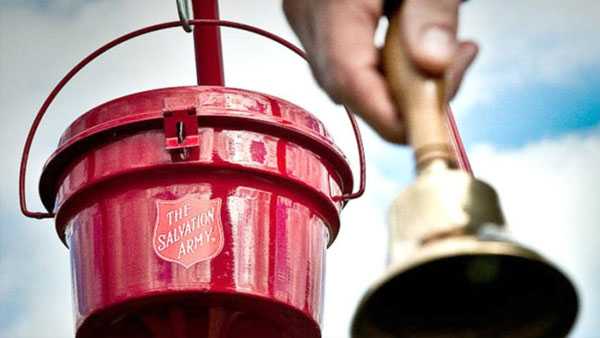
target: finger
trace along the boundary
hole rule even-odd
[[[451,100],[456,94],[464,77],[465,72],[473,62],[478,53],[478,47],[474,42],[468,41],[460,43],[453,62],[446,73],[447,95],[448,100]]]
[[[381,12],[381,5],[379,1],[350,1],[328,1],[327,10],[319,11],[312,43],[309,47],[308,52],[313,72],[317,81],[335,102],[344,104],[357,113],[383,137],[389,141],[397,143],[404,141],[402,122],[400,115],[395,109],[385,81],[378,69],[379,61],[379,55],[373,41],[376,28]]]
[[[341,102],[345,104],[354,112],[361,116],[363,120],[373,127],[382,138],[392,143],[403,144],[407,143],[404,122],[401,116],[396,110],[391,98],[388,93],[388,88],[380,73],[369,69],[356,69],[352,70],[354,75],[345,80],[342,85],[344,87],[340,92],[341,96]]]
[[[314,33],[312,28],[315,24],[312,21],[312,13],[310,10],[310,5],[308,0],[303,1],[291,0],[283,0],[282,5],[283,11],[292,29],[306,50],[311,43],[313,34]]]
[[[442,75],[452,62],[458,47],[456,36],[460,0],[404,0],[400,23],[408,54],[416,66],[422,70],[433,75]]]

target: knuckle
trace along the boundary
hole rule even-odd
[[[331,58],[316,66],[316,77],[319,84],[329,95],[335,103],[342,103],[348,95],[349,81],[351,81],[350,68],[341,60],[335,58]]]
[[[296,1],[290,0],[283,0],[282,3],[282,8],[285,16],[289,19],[295,18],[298,11],[298,7],[296,3]]]
[[[396,144],[405,144],[407,143],[405,126],[402,120],[398,120],[394,121],[386,119],[379,119],[369,120],[367,119],[368,124],[373,128],[382,139],[388,142]]]
[[[392,128],[380,128],[382,129],[377,129],[378,134],[386,141],[392,143],[400,144],[404,144],[405,143],[404,134],[401,130],[399,130]]]

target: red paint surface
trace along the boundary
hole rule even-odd
[[[214,85],[225,86],[224,68],[220,30],[219,26],[196,26],[193,31],[196,62],[197,81],[198,85]],[[192,0],[192,6],[194,15],[194,19],[205,19],[214,20],[219,19],[219,11],[218,0]]]
[[[91,110],[73,123],[63,135],[59,148],[46,165],[40,184],[44,204],[55,211],[57,231],[70,247],[77,332],[78,338],[123,337],[185,338],[200,337],[223,338],[320,337],[319,323],[322,309],[325,250],[338,233],[341,203],[333,198],[352,191],[352,175],[344,157],[333,144],[320,121],[295,105],[267,95],[219,87],[182,87],[145,92],[114,100]],[[154,231],[161,218],[157,204],[177,200],[175,207],[190,198],[221,203],[219,218],[223,226],[223,247],[215,257],[197,260],[191,265],[166,260],[157,255]],[[162,118],[165,109],[188,109],[191,101],[198,114],[199,155],[195,160],[173,161],[172,154],[166,149]]]

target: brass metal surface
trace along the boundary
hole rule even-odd
[[[389,221],[389,266],[382,278],[378,279],[363,298],[353,320],[352,338],[555,338],[566,337],[574,322],[579,307],[575,287],[562,272],[534,251],[510,240],[504,229],[504,221],[497,194],[491,186],[461,171],[448,169],[444,161],[432,161],[421,172],[414,183],[401,193],[391,206]]]
[[[389,216],[390,235],[389,243],[393,261],[403,257],[403,250],[407,242],[424,243],[434,239],[452,235],[466,235],[479,233],[480,227],[484,225],[498,227],[504,225],[504,218],[501,211],[497,194],[491,186],[484,182],[474,178],[463,171],[455,170],[449,170],[444,162],[440,160],[431,161],[421,172],[414,183],[402,192],[393,203],[390,209]]]
[[[361,302],[353,320],[352,338],[555,338],[566,337],[575,319],[578,305],[575,290],[564,274],[533,251],[510,241],[483,240],[474,236],[456,237],[432,242],[401,261],[392,263],[384,275],[369,290]]]

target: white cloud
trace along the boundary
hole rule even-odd
[[[591,338],[597,336],[598,319],[600,315],[600,293],[597,286],[600,281],[600,252],[597,247],[600,236],[600,213],[598,209],[600,197],[600,127],[584,133],[577,133],[556,139],[545,140],[513,151],[499,151],[488,145],[476,146],[471,153],[471,157],[476,175],[495,186],[500,195],[501,200],[511,231],[515,238],[531,246],[556,263],[569,274],[578,287],[582,304],[578,326],[571,337]]]
[[[477,0],[464,3],[461,13],[460,34],[465,38],[471,38],[480,44],[481,50],[478,58],[467,77],[461,90],[454,103],[457,112],[465,113],[477,103],[485,103],[490,101],[496,93],[539,84],[560,84],[577,83],[583,71],[600,65],[600,46],[597,35],[600,19],[600,2],[593,0],[564,1],[556,0],[530,0],[526,1],[514,0],[499,1],[491,0]]]
[[[24,222],[12,222],[8,227],[19,228],[1,232],[6,236],[0,243],[4,246],[0,255],[0,286],[3,290],[0,294],[0,302],[4,308],[4,314],[11,319],[0,326],[0,336],[15,338],[48,338],[73,337],[73,329],[71,291],[68,252],[56,238],[53,226],[48,222],[41,224],[21,224]],[[14,243],[10,245],[6,239]],[[15,308],[8,304],[16,304]]]

